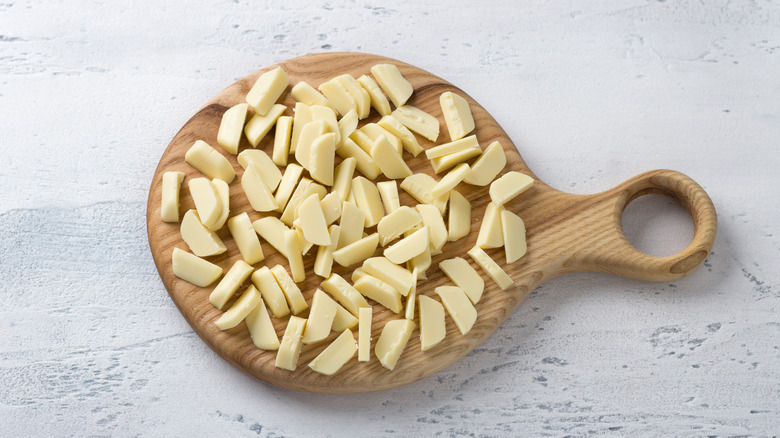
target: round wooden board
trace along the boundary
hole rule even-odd
[[[450,141],[439,105],[439,94],[449,90],[468,99],[476,124],[475,133],[483,149],[493,141],[501,142],[508,160],[503,173],[512,170],[534,176],[536,185],[505,206],[524,220],[527,230],[528,253],[514,264],[506,264],[503,248],[485,251],[514,279],[514,286],[503,292],[465,253],[473,247],[489,197],[488,188],[461,184],[456,188],[472,203],[471,234],[456,242],[446,243],[441,254],[434,257],[426,279],[418,282],[418,294],[435,297],[434,288],[451,283],[438,268],[439,261],[463,256],[485,279],[485,292],[476,307],[479,316],[472,330],[464,337],[447,315],[447,336],[436,348],[421,352],[418,331],[413,334],[393,372],[383,368],[373,354],[369,362],[349,361],[335,376],[323,376],[306,365],[338,335],[334,331],[325,342],[304,346],[295,372],[274,367],[276,352],[260,350],[253,345],[244,322],[225,332],[213,325],[222,312],[211,305],[208,296],[216,283],[203,289],[173,276],[171,261],[173,248],[189,249],[180,236],[178,223],[163,223],[160,218],[161,181],[163,172],[178,170],[187,174],[181,191],[180,213],[195,208],[186,186],[188,179],[203,175],[184,161],[184,154],[196,140],[204,140],[228,157],[238,175],[230,185],[230,217],[246,211],[253,221],[267,215],[253,211],[240,187],[241,168],[234,157],[217,146],[216,137],[223,112],[241,102],[259,75],[277,65],[247,75],[215,96],[182,127],[164,152],[151,184],[147,209],[147,223],[150,248],[163,283],[186,320],[213,350],[244,372],[278,386],[305,391],[339,393],[375,391],[404,385],[438,372],[467,354],[494,332],[533,289],[543,281],[566,272],[599,271],[658,281],[681,277],[701,265],[715,241],[716,222],[714,206],[700,186],[683,174],[667,170],[651,171],[635,177],[610,190],[595,195],[574,195],[560,192],[539,181],[527,167],[509,137],[488,112],[463,91],[439,77],[401,61],[362,53],[327,53],[302,56],[278,64],[288,73],[291,86],[302,80],[315,87],[337,75],[346,73],[356,77],[370,73],[370,68],[377,63],[394,63],[415,89],[409,103],[439,118],[441,131],[437,145]],[[694,221],[694,239],[684,251],[670,257],[651,257],[636,250],[625,238],[620,223],[622,211],[633,198],[649,193],[662,193],[678,199],[689,211]],[[227,246],[227,253],[207,258],[227,271],[241,256],[226,227],[217,232]],[[299,285],[308,303],[322,279],[313,273],[314,250],[304,258],[308,279]],[[369,300],[374,307],[373,340],[377,340],[386,321],[402,317]],[[290,271],[286,259],[263,241],[266,259],[254,267],[282,265]],[[403,153],[411,170],[435,175],[424,153],[416,157]],[[292,115],[293,100],[288,89],[278,101],[289,107],[285,115]],[[257,147],[271,154],[273,131]],[[289,318],[273,319],[280,339]],[[353,268],[342,268],[334,263],[334,271],[349,280]],[[399,188],[402,205],[415,205],[415,201]],[[379,116],[374,109],[361,124],[377,121]],[[435,144],[417,136],[424,149]],[[240,150],[250,147],[244,138]]]

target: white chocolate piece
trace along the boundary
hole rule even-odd
[[[368,274],[364,274],[360,279],[354,283],[354,288],[364,296],[373,300],[396,313],[400,313],[403,309],[401,301],[401,294],[394,288],[390,285]]]
[[[421,351],[426,351],[439,344],[444,338],[446,334],[445,317],[444,308],[441,303],[430,297],[426,296],[419,296],[420,330]]]
[[[501,212],[504,207],[492,202],[487,205],[483,219],[480,228],[476,243],[481,248],[497,248],[504,245],[503,232],[501,221]]]
[[[234,106],[225,111],[222,117],[217,136],[217,143],[226,151],[235,155],[238,153],[238,149],[249,107],[248,103],[243,103]]]
[[[225,311],[215,323],[220,330],[227,330],[233,328],[246,318],[249,313],[263,300],[254,285],[250,285],[246,290],[226,312]]]
[[[359,313],[358,318],[359,322],[358,327],[358,361],[364,362],[370,360],[371,333],[372,317],[373,307],[364,307],[359,309]]]
[[[380,238],[380,245],[384,247],[393,240],[412,228],[422,222],[422,218],[416,210],[407,206],[401,206],[381,219],[376,228]]]
[[[514,171],[510,171],[491,183],[489,193],[492,200],[497,204],[502,205],[519,195],[533,186],[534,180],[530,176]]]
[[[217,309],[222,309],[227,302],[250,275],[254,271],[253,267],[242,260],[237,260],[213,290],[210,295],[209,300]]]
[[[363,177],[360,176],[353,178],[351,190],[354,194],[357,205],[364,213],[365,217],[364,227],[370,227],[377,225],[384,215],[384,208],[377,188],[372,182]]]
[[[321,374],[329,376],[336,373],[354,356],[357,349],[357,345],[354,339],[354,336],[350,330],[346,328],[339,337],[338,337],[315,358],[308,365],[312,370]]]
[[[470,331],[477,318],[477,312],[469,299],[463,290],[456,286],[442,286],[435,289],[436,294],[440,297],[447,311],[462,334],[465,335]]]
[[[354,98],[344,84],[333,79],[321,84],[318,88],[322,93],[332,104],[339,113],[339,114],[344,115],[353,109],[359,114],[357,103]]]
[[[376,250],[378,243],[378,233],[373,233],[333,252],[333,260],[341,266],[346,267],[359,263],[372,256]]]
[[[246,96],[247,103],[252,106],[259,115],[264,115],[268,114],[272,107],[290,83],[287,75],[281,67],[278,67],[260,75]]]
[[[435,143],[439,134],[439,124],[438,119],[427,113],[417,108],[410,105],[404,105],[396,108],[391,115],[401,122],[405,126],[412,131]]]
[[[386,215],[387,215],[400,208],[400,201],[396,181],[390,180],[392,181],[384,181],[376,184],[378,190],[380,194]]]
[[[278,252],[287,257],[287,252],[284,240],[284,233],[288,229],[286,225],[282,223],[279,219],[273,216],[268,216],[253,222],[252,225],[256,233],[260,235],[263,239],[272,245]]]
[[[261,299],[253,310],[245,318],[246,324],[252,340],[255,346],[264,350],[278,350],[280,345],[278,337],[263,300]]]
[[[331,244],[327,224],[321,206],[319,198],[317,194],[312,194],[300,203],[298,207],[299,218],[305,239],[312,244],[322,246],[326,246]]]
[[[275,194],[275,199],[278,206],[276,210],[278,212],[283,211],[287,204],[289,199],[297,185],[303,171],[302,167],[291,162],[286,168],[284,174]]]
[[[225,182],[219,179],[213,179],[211,182],[212,186],[220,199],[222,206],[222,212],[211,230],[216,231],[222,228],[227,220],[228,216],[230,212],[229,201],[230,196],[229,191],[229,185]]]
[[[289,151],[293,122],[293,118],[290,116],[282,116],[277,119],[276,126],[276,130],[274,135],[274,139],[272,156],[273,162],[278,166],[287,166]]]
[[[290,226],[295,218],[295,213],[300,202],[305,198],[305,194],[309,187],[313,182],[310,178],[302,177],[289,199],[280,218],[280,219],[285,225]]]
[[[220,254],[226,251],[225,245],[215,232],[210,230],[202,224],[196,210],[188,210],[183,217],[180,228],[182,238],[194,254],[200,257],[205,257]]]
[[[340,118],[338,122],[338,126],[340,134],[340,140],[337,144],[337,148],[340,146],[344,139],[348,138],[356,129],[358,125],[359,119],[357,112],[355,110],[351,110]]]
[[[345,201],[342,205],[342,212],[339,224],[341,228],[338,245],[339,249],[351,244],[359,240],[363,237],[363,233],[365,220],[365,213],[353,203]]]
[[[448,231],[448,241],[456,241],[468,235],[471,229],[471,204],[466,198],[454,189],[449,195]]]
[[[301,102],[297,102],[294,108],[293,125],[293,129],[290,142],[289,153],[293,153],[296,152],[298,142],[302,130],[304,126],[313,120],[309,106]]]
[[[382,366],[392,371],[396,364],[407,344],[416,326],[412,320],[405,319],[393,320],[386,323],[378,340],[375,345],[374,352]]]
[[[403,149],[402,143],[400,139],[377,124],[375,123],[368,123],[359,129],[359,131],[365,134],[372,142],[372,146],[380,136],[384,136],[392,145],[398,155],[402,155]]]
[[[511,212],[506,210],[501,210],[501,218],[506,258],[507,263],[513,263],[523,256],[527,252],[526,239],[526,230],[523,220],[518,216]]]
[[[407,264],[409,269],[418,272],[417,277],[419,279],[427,279],[426,271],[429,269],[432,264],[432,255],[430,247],[427,247],[422,253],[416,256],[409,260]]]
[[[468,149],[458,152],[431,159],[431,166],[436,174],[440,173],[481,154],[482,150],[478,147]]]
[[[390,103],[374,80],[365,74],[356,79],[357,81],[364,89],[369,94],[372,107],[377,110],[378,113],[383,116],[389,115],[391,111]]]
[[[210,178],[218,178],[230,183],[235,177],[235,172],[229,161],[221,154],[207,143],[201,140],[197,140],[188,150],[185,155],[185,161]]]
[[[394,148],[384,135],[380,135],[374,143],[371,152],[371,157],[377,164],[384,175],[389,179],[398,179],[410,176],[412,172],[399,153]]]
[[[301,251],[301,255],[306,255],[308,252],[314,245],[306,240],[304,236],[303,230],[301,227],[300,219],[296,219],[293,223],[293,229],[296,233],[298,239],[298,243]]]
[[[476,135],[472,135],[461,139],[442,144],[426,150],[425,152],[428,159],[433,159],[475,148],[479,148],[479,144]]]
[[[270,269],[270,270],[283,292],[289,304],[293,314],[297,314],[307,309],[308,305],[305,300],[300,290],[283,266],[277,265]]]
[[[249,264],[253,265],[265,259],[260,241],[257,234],[247,213],[244,212],[231,218],[227,222],[228,228],[241,254],[244,261]]]
[[[276,367],[292,371],[296,368],[302,345],[302,337],[308,320],[295,316],[291,316],[289,320],[277,353],[275,364]]]
[[[285,245],[289,266],[292,273],[292,277],[296,283],[304,281],[306,277],[302,256],[302,251],[298,236],[295,230],[286,230],[284,235]]]
[[[359,322],[358,318],[353,315],[342,306],[340,304],[336,303],[337,308],[335,317],[333,321],[332,327],[332,331],[341,332],[346,329],[352,329],[357,326]]]
[[[351,275],[351,280],[353,284],[355,283],[361,278],[366,275],[369,275],[361,268],[363,267],[359,267],[354,269]]]
[[[357,112],[360,119],[365,119],[369,114],[371,106],[371,101],[368,92],[359,84],[355,78],[348,74],[343,74],[334,78],[334,80],[340,83],[348,92],[352,97],[355,102]]]
[[[480,266],[485,273],[487,273],[502,290],[508,289],[514,282],[510,276],[488,255],[479,247],[476,246],[468,251],[469,256]]]
[[[321,207],[326,224],[329,226],[339,219],[342,213],[342,199],[339,194],[335,192],[330,192],[320,202]]]
[[[200,287],[205,287],[211,284],[221,276],[223,271],[222,268],[199,257],[178,248],[174,248],[172,254],[172,268],[174,275],[181,279]]]
[[[337,309],[337,303],[320,289],[317,289],[314,294],[306,328],[302,340],[303,344],[309,344],[319,342],[323,340],[329,335]]]
[[[429,246],[429,232],[427,227],[423,227],[384,250],[384,256],[392,262],[396,264],[401,264],[424,252]]]
[[[370,306],[362,295],[348,282],[344,278],[334,272],[328,279],[320,283],[320,287],[331,295],[353,315],[358,316],[360,308],[370,308]]]
[[[419,204],[415,207],[422,218],[423,223],[428,229],[431,249],[436,252],[440,252],[443,246],[448,241],[448,233],[443,219],[439,211],[435,206],[424,204]]]
[[[456,140],[462,138],[469,133],[474,130],[475,126],[474,120],[468,102],[463,97],[448,91],[440,94],[440,104],[447,128],[451,139]]]
[[[184,172],[176,171],[168,171],[163,174],[162,180],[161,197],[161,219],[165,222],[179,222],[179,197],[181,184],[185,176]]]
[[[424,150],[419,144],[413,133],[394,117],[388,114],[378,121],[377,124],[381,127],[401,140],[402,145],[405,150],[416,157]]]
[[[416,173],[406,178],[401,182],[400,187],[408,193],[420,203],[435,205],[443,215],[449,197],[444,195],[436,198],[432,197],[432,191],[438,182],[427,174],[421,173]]]
[[[306,82],[300,81],[291,90],[291,96],[297,101],[309,106],[316,105],[326,106],[334,110],[336,109],[328,99]]]
[[[342,201],[346,199],[351,190],[351,185],[356,164],[356,159],[353,157],[347,157],[334,169],[334,182],[332,188],[332,192],[337,193]]]
[[[313,120],[306,124],[301,131],[295,152],[295,158],[301,166],[310,171],[310,166],[311,158],[310,156],[312,143],[320,136],[326,133],[327,127],[323,120]]]
[[[367,152],[362,149],[350,138],[345,138],[336,152],[339,156],[345,159],[351,157],[356,160],[356,169],[368,178],[371,179],[376,179],[381,172],[378,166]]]
[[[313,272],[321,277],[326,278],[330,276],[332,267],[333,260],[332,253],[337,249],[338,241],[340,234],[340,227],[337,225],[332,225],[329,229],[329,236],[331,240],[331,244],[326,246],[319,246],[314,263]]]
[[[469,165],[465,163],[461,163],[443,177],[432,190],[432,194],[435,199],[443,195],[448,195],[450,191],[454,189],[471,171],[471,169]]]
[[[384,257],[374,257],[366,260],[362,266],[362,270],[368,274],[390,285],[402,295],[406,297],[412,288],[415,281],[411,272],[404,268],[391,262]]]
[[[288,306],[286,297],[275,277],[268,267],[264,266],[254,272],[251,277],[252,282],[259,291],[265,303],[276,318],[280,318],[289,314],[290,310]]]
[[[322,135],[315,139],[311,146],[310,155],[309,169],[311,177],[320,183],[328,186],[332,186],[334,182],[334,166],[336,142],[336,136],[333,132]]]
[[[272,211],[278,208],[278,204],[269,186],[263,178],[260,170],[255,165],[250,164],[244,172],[241,178],[241,186],[252,208],[256,211],[261,212]]]
[[[373,140],[362,129],[358,129],[353,131],[349,138],[355,142],[362,150],[369,154],[371,153],[371,149],[373,145]]]
[[[264,150],[248,149],[241,152],[237,157],[238,162],[242,167],[246,171],[250,164],[255,165],[260,175],[265,182],[271,192],[275,191],[279,185],[282,178],[282,174],[279,168],[274,162],[271,157],[270,158]]]
[[[413,279],[411,288],[406,300],[406,306],[405,315],[406,319],[414,320],[415,311],[415,304],[417,300],[417,285],[418,273],[417,268],[414,268],[412,272],[412,277]]]
[[[395,106],[399,107],[405,104],[411,96],[413,92],[413,87],[403,76],[397,66],[390,64],[377,64],[370,69],[373,76]]]
[[[471,167],[471,172],[463,181],[471,185],[484,186],[490,184],[506,165],[506,157],[502,146],[498,141],[494,141],[484,150]]]
[[[277,104],[271,107],[267,114],[263,115],[257,114],[251,117],[244,127],[244,134],[252,147],[256,147],[270,131],[274,126],[278,119],[280,118],[287,108],[285,105]]]
[[[473,304],[477,304],[483,294],[484,288],[484,281],[474,268],[464,258],[456,257],[456,258],[445,260],[439,263],[439,267],[448,278],[465,292]]]
[[[215,226],[221,216],[223,209],[221,198],[212,184],[207,178],[200,177],[189,180],[188,187],[200,219],[202,224],[209,229],[213,231],[219,230]]]
[[[337,121],[337,116],[335,110],[329,107],[320,105],[311,105],[310,109],[313,121],[322,120],[325,124],[325,133],[333,133],[335,137],[335,144],[338,145],[341,141],[340,127]]]

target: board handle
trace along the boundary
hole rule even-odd
[[[717,228],[717,217],[713,203],[701,186],[684,174],[670,170],[655,170],[640,174],[605,192],[588,196],[593,203],[588,210],[593,216],[579,223],[575,248],[571,248],[573,256],[568,259],[568,270],[581,270],[605,272],[643,280],[656,281],[667,281],[682,277],[692,272],[703,263],[713,246]],[[622,214],[627,205],[636,198],[649,194],[661,194],[674,198],[684,206],[691,216],[694,227],[693,239],[688,246],[677,254],[661,257],[651,256],[636,249],[625,236],[621,222]]]

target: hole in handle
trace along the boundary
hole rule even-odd
[[[674,198],[664,194],[647,192],[639,193],[626,206],[621,215],[621,224],[625,235],[631,244],[638,250],[648,255],[659,257],[670,256],[678,253],[685,249],[693,240],[694,226],[690,213],[681,203]]]

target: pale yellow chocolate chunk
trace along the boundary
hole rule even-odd
[[[497,248],[503,246],[504,242],[503,235],[503,231],[501,223],[501,212],[504,207],[492,202],[487,205],[483,219],[480,228],[476,243],[481,248]]]
[[[384,247],[393,240],[412,228],[422,222],[422,218],[416,210],[407,206],[401,206],[381,219],[376,228],[380,238],[380,245]]]
[[[477,311],[463,290],[456,286],[442,286],[435,289],[436,294],[440,297],[448,313],[455,323],[459,330],[463,335],[467,334],[471,329],[476,321],[477,315]]]
[[[364,261],[362,268],[366,273],[390,285],[402,295],[407,296],[412,287],[415,282],[411,272],[405,268],[391,262],[384,257],[373,257]]]
[[[440,104],[447,128],[451,139],[456,140],[462,138],[469,133],[474,130],[475,126],[474,120],[467,101],[462,97],[453,93],[448,91],[440,94]]]
[[[301,255],[306,255],[308,252],[314,245],[306,240],[304,236],[303,230],[301,227],[301,223],[300,219],[296,219],[293,223],[293,229],[296,233],[298,239],[298,243],[301,251]]]
[[[376,184],[378,190],[385,210],[386,215],[391,213],[400,207],[400,201],[396,181],[390,180],[392,181],[384,181]]]
[[[375,226],[381,220],[384,215],[384,208],[378,190],[374,184],[364,177],[359,176],[352,179],[352,191],[354,194],[357,205],[365,214],[365,220],[364,227],[370,227]]]
[[[412,171],[384,135],[382,135],[375,141],[371,151],[371,157],[377,164],[384,175],[389,179],[398,179],[407,177],[412,175]]]
[[[259,76],[255,83],[247,94],[246,99],[247,103],[254,108],[258,115],[266,115],[290,83],[287,75],[280,66]]]
[[[377,124],[400,139],[405,150],[416,157],[424,150],[419,144],[414,134],[392,115],[386,115],[377,122]]]
[[[352,157],[347,157],[334,169],[334,182],[332,188],[332,192],[337,193],[343,202],[347,197],[351,190],[351,185],[356,165],[356,159]]]
[[[332,133],[335,137],[335,144],[338,145],[341,141],[341,132],[337,120],[337,116],[335,110],[326,106],[316,105],[311,105],[310,109],[313,120],[322,120],[325,124],[325,133]]]
[[[428,228],[430,245],[431,249],[437,253],[440,252],[443,246],[448,241],[448,233],[443,219],[438,209],[434,206],[426,204],[419,204],[415,207],[422,218],[423,224]]]
[[[359,322],[357,318],[344,308],[344,307],[337,303],[336,315],[333,321],[332,330],[336,332],[340,332],[346,329],[352,329],[357,326]]]
[[[471,204],[466,198],[454,189],[449,195],[448,231],[448,241],[456,241],[468,235],[471,229]]]
[[[471,173],[463,179],[466,183],[479,186],[485,186],[491,183],[498,174],[502,171],[506,164],[506,157],[503,149],[501,145],[498,141],[494,141],[485,149],[471,167]]]
[[[431,165],[435,173],[438,174],[479,155],[483,151],[478,147],[476,148],[472,148],[435,158],[431,159]]]
[[[289,149],[293,123],[293,118],[289,116],[281,116],[277,120],[273,146],[272,158],[274,163],[278,166],[286,166],[288,161]]]
[[[224,244],[217,234],[203,225],[196,210],[188,210],[183,217],[180,228],[182,238],[194,254],[200,257],[205,257],[220,254],[225,252],[226,248]]]
[[[419,296],[420,330],[421,351],[425,351],[439,344],[444,338],[446,334],[444,306],[436,300],[427,296]]]
[[[358,327],[359,327],[358,346],[358,361],[366,362],[370,360],[371,333],[372,317],[373,307],[364,307],[359,309],[359,313],[358,318],[359,322]]]
[[[264,150],[248,149],[238,154],[237,159],[242,168],[246,170],[250,164],[255,165],[262,178],[266,183],[271,192],[277,189],[282,179],[282,174],[279,168]]]
[[[284,174],[275,194],[275,199],[278,206],[276,210],[278,212],[282,212],[286,206],[301,177],[303,171],[302,167],[291,162],[286,168]]]
[[[178,248],[174,248],[172,254],[172,268],[174,275],[181,279],[200,287],[205,287],[211,284],[221,276],[223,271],[222,268],[199,257]]]
[[[307,177],[302,177],[289,199],[280,218],[283,223],[290,226],[295,218],[295,214],[298,206],[303,199],[305,199],[306,193],[313,181]]]
[[[356,144],[366,153],[370,154],[373,146],[373,139],[366,133],[361,129],[357,129],[352,132],[349,137]]]
[[[419,230],[404,238],[384,250],[384,255],[387,259],[396,264],[404,263],[409,260],[425,251],[429,246],[429,232],[427,227],[424,227]]]
[[[252,223],[254,230],[265,240],[269,243],[280,253],[286,257],[287,256],[287,252],[284,240],[284,234],[286,230],[288,230],[287,226],[277,218],[272,216],[268,216],[260,219]]]
[[[336,373],[354,356],[357,349],[357,345],[354,339],[354,336],[350,330],[346,328],[339,337],[338,337],[315,358],[308,365],[312,370],[321,374],[329,376]]]
[[[237,260],[210,294],[209,299],[212,305],[221,310],[227,302],[250,275],[254,271],[253,267],[242,260]]]
[[[297,102],[294,108],[293,125],[290,142],[289,153],[293,153],[296,152],[298,142],[302,130],[304,126],[313,120],[309,106],[301,102]]]
[[[366,273],[354,283],[354,288],[364,296],[373,300],[396,313],[400,313],[403,309],[401,301],[401,294],[394,288],[390,285]]]
[[[504,210],[501,213],[501,218],[503,233],[506,258],[507,263],[512,263],[516,261],[524,255],[527,249],[526,242],[526,231],[524,223],[522,219],[510,211]]]
[[[255,346],[264,350],[278,350],[280,345],[278,337],[263,300],[262,298],[255,308],[247,315],[245,319],[250,336]]]
[[[392,64],[377,64],[371,68],[371,72],[378,83],[396,107],[400,107],[406,103],[413,93],[413,87],[403,76],[398,67]]]
[[[188,150],[185,155],[185,161],[210,178],[218,178],[230,183],[235,177],[235,172],[229,161],[220,153],[205,142],[201,140],[197,140]]]
[[[226,151],[235,155],[238,153],[238,149],[249,107],[245,102],[234,106],[225,111],[223,114],[217,136],[217,143]]]
[[[306,82],[300,81],[291,90],[291,96],[297,101],[310,106],[313,105],[319,105],[328,107],[335,110],[335,108],[331,102],[323,95]]]
[[[374,352],[382,366],[390,370],[394,369],[414,330],[417,326],[412,320],[406,319],[400,319],[398,320],[392,320],[386,323],[378,340],[375,345]]]
[[[351,244],[361,239],[363,235],[365,219],[365,215],[362,210],[353,203],[345,201],[342,205],[342,212],[339,224],[341,228],[341,231],[338,244],[338,248],[342,248]]]
[[[215,226],[221,216],[223,209],[221,198],[209,179],[200,177],[189,180],[188,187],[200,219],[203,225],[213,231],[219,230]]]
[[[272,211],[278,208],[278,204],[273,194],[271,189],[263,177],[261,171],[255,165],[250,164],[244,172],[241,178],[241,186],[252,208],[256,211],[261,212]]]
[[[356,169],[368,178],[373,180],[377,178],[381,172],[378,166],[367,152],[362,149],[350,138],[345,138],[342,142],[340,146],[336,151],[337,154],[344,159],[352,157],[356,160]]]
[[[342,213],[342,199],[339,194],[335,192],[331,192],[324,197],[320,202],[321,208],[327,225],[329,226],[337,220],[339,219]]]
[[[346,280],[337,274],[333,273],[328,279],[320,283],[320,287],[331,295],[353,315],[358,316],[360,308],[371,308],[363,296]]]
[[[391,115],[401,122],[405,126],[412,131],[433,142],[437,140],[439,133],[439,124],[438,119],[427,113],[411,105],[404,105],[396,108]]]
[[[491,277],[502,290],[508,289],[514,282],[510,276],[488,255],[480,247],[473,247],[468,253],[471,258]]]
[[[354,284],[355,283],[361,278],[365,275],[369,275],[361,268],[363,267],[359,267],[354,269],[351,276],[351,280]]]
[[[332,225],[329,229],[329,236],[332,244],[324,246],[319,246],[317,252],[314,264],[313,271],[316,275],[326,278],[330,276],[332,268],[333,258],[332,254],[337,248],[341,228],[337,225]]]
[[[277,353],[275,364],[276,367],[292,371],[296,368],[302,345],[302,337],[308,320],[295,316],[291,316],[289,320]]]
[[[449,279],[464,291],[474,305],[480,300],[484,290],[484,281],[474,268],[464,258],[456,257],[456,258],[445,260],[439,263],[439,267]]]
[[[363,87],[370,96],[371,106],[381,115],[385,116],[391,113],[390,103],[374,80],[365,74],[356,79],[359,84]]]
[[[378,242],[378,233],[373,233],[333,252],[333,260],[340,265],[346,267],[359,263],[372,256],[377,248]]]
[[[216,231],[222,228],[227,220],[228,216],[230,212],[229,201],[230,196],[229,191],[229,185],[225,182],[219,179],[212,179],[211,183],[221,202],[222,206],[222,211],[219,217],[213,227],[212,230]]]
[[[368,93],[357,81],[354,77],[348,74],[341,74],[333,79],[341,84],[342,84],[355,101],[356,109],[360,119],[368,117],[370,111],[371,105],[370,95]]]
[[[270,131],[274,126],[277,121],[283,114],[287,107],[284,105],[278,104],[271,107],[267,114],[263,115],[257,114],[251,117],[244,127],[244,132],[247,139],[252,146],[256,147]]]
[[[344,84],[338,81],[332,79],[322,84],[318,87],[322,93],[332,104],[341,115],[347,114],[350,110],[354,110],[359,113],[356,101]]]
[[[455,168],[442,178],[432,190],[432,194],[434,198],[437,198],[444,195],[448,195],[450,191],[462,181],[471,171],[471,169],[469,165],[465,163],[460,163]]]
[[[326,133],[327,127],[323,120],[313,120],[304,126],[299,137],[295,153],[295,158],[301,166],[310,171],[311,153],[311,146],[318,137]]]
[[[431,159],[438,158],[443,156],[468,150],[480,147],[475,134],[467,137],[437,146],[426,150],[426,158]]]
[[[286,230],[284,237],[286,251],[292,277],[296,283],[304,281],[306,277],[302,256],[302,250],[298,236],[295,230]],[[299,312],[293,312],[297,314]]]
[[[498,205],[502,205],[532,187],[534,182],[533,178],[527,175],[515,171],[511,171],[492,182],[490,186],[489,193],[492,200]]]
[[[415,304],[417,300],[417,295],[416,291],[417,289],[417,285],[418,273],[417,268],[414,268],[412,272],[411,271],[413,280],[412,282],[412,286],[406,300],[406,304],[405,317],[413,321],[415,313]]]
[[[391,133],[375,123],[368,123],[359,129],[373,142],[376,142],[380,136],[384,136],[392,145],[394,149],[398,154],[399,156],[402,155],[403,149],[402,143],[400,139]]]
[[[317,289],[314,294],[306,328],[302,340],[303,344],[309,344],[319,342],[323,340],[329,335],[337,309],[337,303],[330,297],[321,290]]]
[[[432,191],[438,182],[427,174],[421,173],[416,173],[406,178],[401,182],[400,187],[408,193],[420,203],[435,205],[443,215],[445,210],[449,196],[445,194],[435,198],[432,195]]]
[[[227,221],[228,228],[234,241],[235,241],[244,261],[251,265],[264,260],[264,255],[260,241],[257,234],[247,213],[244,212],[231,218]]]
[[[179,197],[181,184],[185,176],[184,172],[174,171],[168,171],[163,174],[162,180],[161,197],[161,219],[165,222],[179,222]]]
[[[299,218],[306,241],[316,245],[326,246],[331,244],[326,221],[321,206],[319,198],[317,194],[312,194],[300,203],[298,209]]]
[[[233,328],[246,318],[251,311],[262,301],[261,297],[254,285],[250,285],[236,301],[215,323],[220,330],[227,330]]]
[[[423,252],[409,260],[407,263],[409,269],[418,273],[417,276],[418,279],[427,279],[426,271],[429,269],[432,264],[432,253],[429,245]]]
[[[290,310],[288,306],[286,297],[278,282],[268,267],[264,266],[252,273],[251,279],[253,283],[260,292],[263,300],[275,317],[280,318],[289,314]]]
[[[308,305],[303,296],[301,291],[287,272],[282,265],[276,265],[270,270],[283,292],[289,304],[293,314],[297,314],[307,309]]]
[[[334,182],[334,166],[336,142],[336,136],[332,133],[326,133],[315,139],[311,146],[310,154],[309,171],[313,179],[327,186],[332,186]]]
[[[356,129],[358,125],[359,121],[358,115],[355,110],[351,110],[338,120],[338,126],[340,133],[340,140],[338,144],[337,143],[337,148],[339,148],[344,139],[348,138]]]

